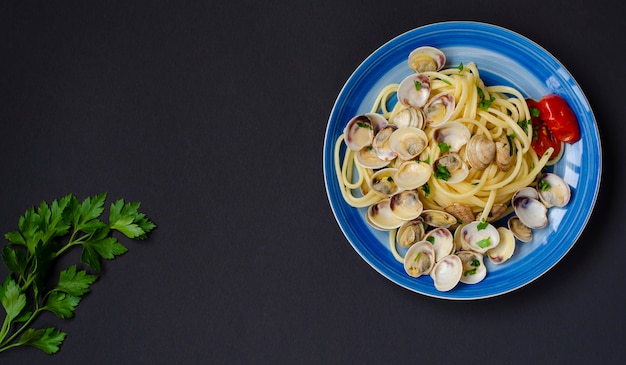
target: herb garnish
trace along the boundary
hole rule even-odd
[[[418,80],[414,80],[414,85],[416,90],[418,90],[418,91],[422,89],[422,83]]]
[[[422,190],[424,191],[425,197],[428,197],[430,193],[430,187],[428,183],[426,183],[422,185]]]
[[[540,180],[540,190],[542,191],[546,191],[551,189],[551,185],[545,180]]]
[[[437,179],[440,179],[446,181],[452,176],[446,166],[442,165],[438,165],[437,169],[434,174]]]
[[[490,246],[491,245],[490,238],[491,237],[487,237],[487,238],[481,240],[476,243],[480,248],[485,248]]]
[[[49,354],[56,353],[67,334],[53,327],[35,329],[29,327],[38,316],[47,310],[60,318],[72,317],[75,309],[98,276],[79,269],[74,265],[60,272],[57,283],[50,287],[49,280],[52,266],[62,254],[76,246],[82,247],[81,262],[96,272],[101,271],[101,259],[111,260],[128,251],[112,234],[116,231],[131,239],[143,239],[157,226],[138,210],[140,203],[126,203],[121,198],[110,206],[108,224],[98,218],[103,214],[106,192],[80,201],[71,194],[49,204],[42,202],[37,208],[31,207],[19,219],[18,230],[7,233],[4,237],[10,242],[3,247],[2,258],[10,273],[0,286],[0,300],[6,313],[5,319],[0,331],[0,352],[22,345],[31,345]]]
[[[539,117],[540,115],[540,110],[538,108],[532,107],[530,109],[529,107],[530,114],[535,117]]]
[[[373,128],[370,123],[362,122],[357,122],[357,124],[359,127],[368,129],[373,130]]]
[[[477,229],[478,231],[486,229],[488,225],[488,222],[483,219],[477,225]]]
[[[444,154],[450,150],[451,148],[452,147],[448,144],[444,142],[438,142],[438,146],[442,154]]]

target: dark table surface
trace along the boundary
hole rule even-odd
[[[45,314],[35,323],[37,327],[55,326],[68,333],[59,353],[51,356],[33,348],[17,348],[0,354],[1,364],[342,363],[619,363],[626,357],[626,288],[623,210],[626,200],[622,159],[624,74],[623,13],[598,1],[449,2],[381,1],[222,1],[109,1],[91,5],[84,2],[5,2],[0,5],[0,175],[0,232],[16,230],[18,218],[28,207],[72,193],[81,198],[108,191],[109,200],[141,201],[141,208],[159,227],[143,242],[120,239],[130,251],[113,261],[105,262],[100,276],[71,319],[61,320]],[[602,137],[604,171],[600,193],[587,228],[569,254],[544,276],[519,290],[488,300],[450,301],[427,297],[399,287],[373,270],[352,248],[334,219],[324,188],[322,153],[324,133],[332,105],[349,75],[371,52],[395,36],[422,25],[450,20],[473,20],[506,27],[537,42],[558,58],[577,79],[593,108]]]

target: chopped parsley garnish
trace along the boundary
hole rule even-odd
[[[427,241],[434,245],[435,241],[435,238],[432,236],[430,236],[426,238]]]
[[[449,85],[451,85],[453,84],[449,81],[444,79],[440,79],[440,80]]]
[[[488,110],[491,105],[495,100],[495,97],[491,95],[489,100],[484,99],[478,103],[478,107],[481,109],[486,110]]]
[[[417,262],[417,260],[421,257],[422,253],[420,251],[416,256],[413,261],[416,262]]]
[[[512,140],[515,136],[515,134],[511,134],[506,136],[509,146],[509,155],[512,156],[514,151],[513,148],[513,144]]]
[[[477,269],[476,268],[472,268],[474,269],[467,270],[463,272],[463,276],[473,275],[476,274]]]
[[[416,90],[420,90],[422,89],[422,85],[420,81],[418,80],[414,80],[414,85]]]
[[[425,197],[428,197],[430,193],[430,187],[428,183],[424,183],[426,184],[422,185],[422,190],[424,191]]]
[[[480,266],[480,261],[477,259],[476,258],[472,258],[471,262],[470,263],[471,266],[476,267]]]
[[[490,238],[491,237],[487,237],[487,238],[481,240],[476,243],[478,247],[483,248],[489,247],[491,245]]]
[[[462,61],[458,66],[457,68],[459,71],[463,71],[464,67]]]
[[[451,146],[444,142],[440,142],[439,141],[438,146],[442,154],[444,154],[450,150],[451,148]]]
[[[521,121],[517,122],[517,123],[523,131],[527,134],[528,134],[528,126],[531,125],[531,121],[529,120],[523,120],[525,121]]]
[[[480,100],[484,99],[484,93],[481,88],[477,85],[476,86],[478,96],[482,99]]]
[[[357,122],[357,124],[359,127],[368,129],[373,130],[372,126],[371,125],[371,124],[363,122]]]
[[[437,170],[434,174],[437,179],[440,179],[446,181],[452,176],[446,166],[440,165],[437,168]]]
[[[538,108],[532,107],[530,108],[529,109],[529,110],[532,116],[537,117],[541,116],[540,115],[540,110]]]
[[[551,185],[545,180],[540,180],[540,187],[541,191],[546,191],[551,189]]]
[[[483,219],[479,224],[478,222],[477,229],[478,231],[479,229],[479,231],[487,228],[488,224],[488,222]]]
[[[390,176],[388,176],[387,179],[388,182],[394,182],[393,178]]]

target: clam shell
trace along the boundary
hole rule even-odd
[[[406,272],[409,276],[416,277],[423,275],[427,275],[431,272],[435,262],[435,252],[431,244],[426,241],[420,241],[411,246],[407,251],[404,260],[404,267]]]
[[[482,135],[473,135],[467,143],[466,152],[468,162],[472,168],[481,171],[485,170],[494,159],[496,151],[495,143]]]
[[[562,207],[568,204],[571,196],[571,192],[568,184],[559,176],[553,173],[544,173],[539,179],[537,183],[537,189],[540,199],[546,207]]]
[[[392,214],[393,214],[400,219],[405,220],[411,220],[419,217],[423,209],[423,205],[416,190],[403,190],[390,197],[390,207]]]
[[[449,178],[446,180],[441,180],[451,184],[457,183],[463,181],[467,177],[469,173],[469,169],[467,165],[461,158],[457,153],[446,153],[437,159],[434,164],[436,169],[442,166],[446,168],[450,174]]]
[[[463,265],[462,271],[463,271],[460,282],[467,284],[475,284],[481,281],[486,277],[487,271],[486,267],[483,260],[483,255],[472,251],[462,251],[455,253],[460,259]]]
[[[469,129],[464,125],[458,122],[448,122],[437,128],[433,131],[433,139],[439,143],[441,142],[447,144],[450,148],[449,152],[458,152],[469,140],[471,136]]]
[[[426,76],[420,73],[416,73],[408,76],[403,79],[398,86],[397,95],[398,101],[405,106],[412,106],[420,108],[425,106],[430,96],[430,79]]]
[[[453,253],[454,247],[454,241],[452,233],[446,228],[442,227],[438,227],[430,231],[424,236],[424,240],[429,242],[432,244],[435,251],[435,261],[438,262],[444,257]]]
[[[507,226],[514,236],[519,240],[523,242],[527,242],[531,241],[533,237],[533,233],[531,228],[522,223],[518,216],[514,216],[509,218],[507,222]]]
[[[404,221],[396,217],[392,212],[390,208],[389,199],[385,199],[373,204],[368,208],[366,215],[366,221],[373,227],[380,230],[389,230],[397,228],[401,226]]]
[[[397,154],[391,147],[390,140],[393,134],[397,127],[393,125],[388,125],[383,128],[375,135],[373,139],[372,146],[375,152],[379,159],[387,161],[390,161],[396,158]]]
[[[385,168],[378,171],[371,176],[370,181],[370,188],[374,191],[379,195],[383,197],[389,197],[398,192],[400,189],[395,181],[395,176],[398,170],[394,168]]]
[[[418,161],[405,161],[398,166],[394,179],[395,183],[402,189],[409,190],[415,189],[425,184],[429,179],[432,174],[432,169],[430,165],[424,162]]]
[[[446,56],[442,51],[434,47],[428,46],[422,46],[413,50],[408,57],[408,64],[410,68],[416,72],[437,71],[441,70],[444,66],[446,61]]]
[[[435,288],[440,291],[448,291],[454,288],[460,281],[463,271],[463,265],[460,258],[455,255],[449,255],[444,257],[433,266],[430,275],[433,280]]]
[[[432,98],[423,108],[426,121],[431,127],[435,127],[440,126],[447,122],[451,116],[454,111],[455,105],[455,100],[453,96],[449,94],[442,94]]]
[[[423,130],[413,127],[403,127],[394,131],[389,140],[389,145],[392,151],[394,151],[398,157],[403,160],[410,160],[418,156],[428,145],[428,138],[426,134]]]
[[[410,106],[403,108],[391,117],[390,121],[399,128],[409,127],[413,127],[421,129],[424,127],[425,118],[422,110],[415,107]]]
[[[496,247],[491,249],[487,251],[487,255],[490,261],[494,264],[500,264],[506,261],[511,258],[515,250],[515,238],[512,232],[508,229],[504,227],[498,227],[497,230],[500,235],[500,242]]]
[[[513,202],[515,213],[522,223],[528,227],[536,229],[545,227],[548,223],[547,208],[543,203],[536,199],[525,197],[518,197]]]
[[[488,223],[473,221],[463,227],[461,233],[461,240],[463,249],[474,251],[480,253],[484,253],[491,249],[497,247],[500,241],[500,234],[494,226]]]
[[[418,242],[423,240],[425,232],[424,227],[424,223],[422,218],[418,217],[418,218],[407,221],[402,224],[399,228],[396,233],[396,243],[402,247],[409,247]]]

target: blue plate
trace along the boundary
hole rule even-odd
[[[398,285],[424,295],[446,299],[465,300],[493,297],[515,290],[533,281],[545,273],[564,257],[580,236],[588,221],[597,197],[601,175],[601,148],[599,134],[592,110],[580,87],[565,67],[548,52],[532,41],[514,32],[497,26],[474,22],[444,22],[421,27],[402,34],[380,47],[355,70],[342,89],[331,112],[324,141],[324,171],[327,193],[333,213],[346,238],[365,261],[382,275]],[[344,202],[336,177],[333,152],[335,143],[348,120],[355,115],[370,111],[378,93],[386,84],[397,83],[412,72],[407,65],[407,57],[411,50],[424,45],[440,48],[447,55],[447,66],[454,67],[461,63],[475,62],[486,85],[504,84],[515,87],[528,97],[538,99],[551,92],[565,98],[577,116],[581,131],[581,140],[565,147],[563,158],[553,167],[554,172],[563,177],[572,189],[572,197],[567,207],[549,209],[549,226],[534,232],[533,242],[518,243],[513,258],[501,265],[488,264],[488,275],[481,283],[471,285],[461,284],[447,292],[436,291],[430,277],[411,278],[405,273],[403,265],[396,260],[388,247],[388,233],[372,229],[365,221],[365,208],[355,209]]]

